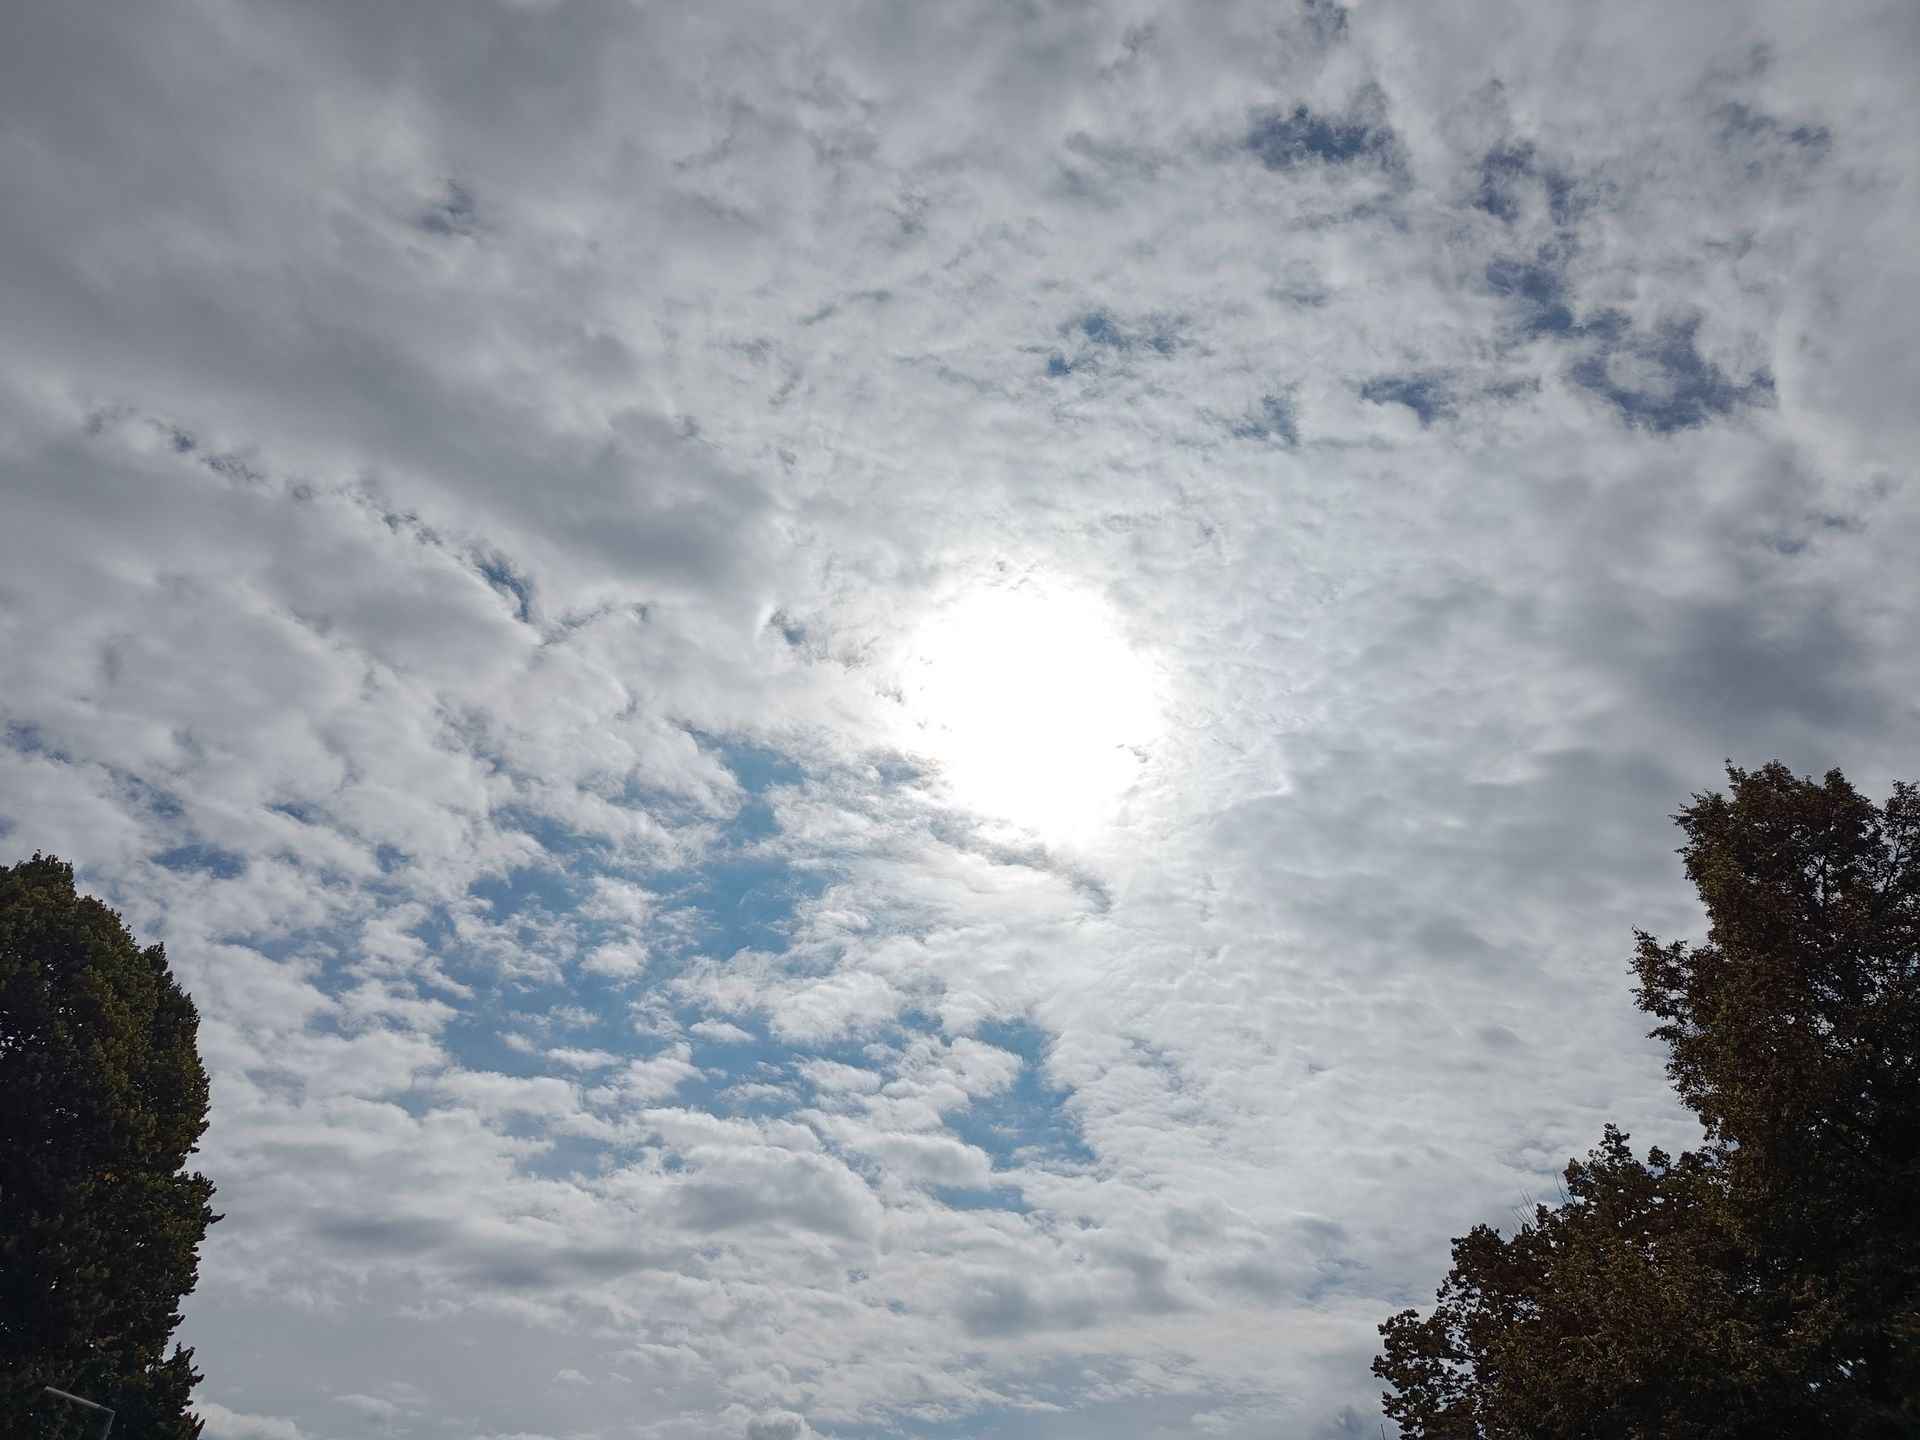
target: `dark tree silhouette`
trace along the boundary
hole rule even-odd
[[[115,912],[76,891],[71,866],[40,855],[0,871],[0,1435],[81,1435],[90,1421],[84,1412],[41,1399],[46,1384],[84,1395],[116,1409],[115,1435],[191,1440],[201,1428],[186,1408],[196,1379],[189,1350],[166,1353],[182,1297],[195,1284],[199,1243],[212,1220],[210,1181],[183,1169],[206,1125],[208,1082],[196,1049],[197,1013],[173,978],[160,945],[141,949]]]
[[[1638,939],[1638,1004],[1661,1022],[1652,1033],[1670,1047],[1669,1076],[1707,1129],[1700,1151],[1636,1159],[1619,1130],[1566,1172],[1567,1203],[1537,1212],[1509,1238],[1484,1225],[1453,1243],[1453,1265],[1429,1317],[1410,1310],[1388,1319],[1375,1372],[1393,1387],[1383,1405],[1405,1436],[1480,1440],[1624,1437],[1912,1437],[1920,1428],[1920,793],[1899,783],[1884,807],[1862,798],[1836,770],[1815,782],[1774,763],[1752,773],[1729,767],[1730,794],[1702,794],[1675,818],[1687,840],[1680,851],[1711,922],[1704,944]]]

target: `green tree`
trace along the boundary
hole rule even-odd
[[[1631,1437],[1887,1437],[1920,1435],[1920,893],[1920,793],[1899,783],[1883,807],[1862,798],[1836,770],[1815,782],[1774,763],[1752,773],[1729,767],[1730,794],[1700,794],[1675,818],[1686,839],[1680,852],[1708,913],[1708,938],[1698,945],[1638,936],[1636,998],[1670,1049],[1669,1076],[1707,1131],[1699,1151],[1637,1160],[1619,1130],[1566,1172],[1566,1204],[1540,1208],[1510,1237],[1483,1225],[1453,1244],[1453,1266],[1428,1317],[1410,1309],[1387,1320],[1374,1371],[1392,1387],[1383,1405],[1406,1436],[1477,1440]]]
[[[189,1350],[166,1348],[180,1319],[179,1302],[195,1283],[199,1243],[212,1220],[210,1181],[183,1168],[206,1126],[208,1083],[196,1049],[197,1013],[170,973],[162,946],[140,947],[112,909],[75,891],[72,866],[40,855],[0,871],[0,1435],[78,1435],[86,1428],[83,1412],[43,1401],[40,1388],[51,1384],[114,1407],[116,1435],[192,1440],[201,1427],[186,1409],[196,1375]]]

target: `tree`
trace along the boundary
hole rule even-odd
[[[1393,1387],[1383,1405],[1405,1436],[1479,1440],[1626,1437],[1884,1437],[1920,1435],[1920,865],[1920,793],[1899,783],[1883,807],[1862,798],[1836,770],[1815,782],[1774,763],[1752,773],[1729,767],[1730,794],[1700,794],[1675,818],[1686,839],[1680,851],[1710,920],[1704,944],[1638,938],[1636,1002],[1657,1020],[1675,1090],[1702,1118],[1706,1143],[1675,1160],[1655,1149],[1641,1162],[1616,1128],[1566,1174],[1566,1204],[1539,1208],[1511,1237],[1483,1225],[1453,1244],[1453,1265],[1429,1317],[1411,1309],[1387,1320],[1374,1372]]]
[[[80,1435],[86,1417],[42,1401],[41,1387],[52,1384],[116,1409],[116,1435],[192,1440],[201,1428],[186,1408],[196,1375],[188,1350],[165,1348],[180,1319],[179,1302],[195,1283],[199,1244],[213,1219],[210,1181],[183,1169],[206,1125],[208,1082],[196,1049],[197,1013],[172,976],[161,945],[141,949],[115,912],[76,891],[71,866],[36,854],[32,860],[0,869],[0,1435]]]

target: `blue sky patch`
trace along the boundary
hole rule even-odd
[[[1415,414],[1424,429],[1436,419],[1452,414],[1451,397],[1442,382],[1435,377],[1424,375],[1379,376],[1364,382],[1360,389],[1362,399],[1375,404],[1392,404],[1404,406]]]
[[[995,1021],[979,1027],[976,1039],[1020,1055],[1025,1062],[1012,1085],[995,1095],[975,1098],[969,1110],[948,1117],[948,1126],[957,1136],[992,1155],[997,1165],[1019,1161],[1041,1164],[1091,1165],[1097,1161],[1069,1107],[1071,1092],[1055,1088],[1045,1077],[1045,1056],[1051,1038],[1045,1030],[1026,1021]]]
[[[1720,366],[1702,357],[1697,344],[1698,318],[1665,321],[1649,334],[1636,335],[1619,347],[1619,352],[1635,360],[1646,379],[1620,380],[1604,355],[1591,355],[1577,362],[1570,373],[1576,383],[1606,398],[1628,425],[1665,434],[1697,427],[1747,408],[1772,406],[1776,394],[1772,375],[1764,369],[1754,371],[1743,381],[1735,381]]]
[[[1525,332],[1529,337],[1544,335],[1566,335],[1575,328],[1574,316],[1567,302],[1567,286],[1564,270],[1544,259],[1525,260],[1514,258],[1500,258],[1490,263],[1486,272],[1488,283],[1495,292],[1512,300],[1522,315]]]
[[[496,552],[480,557],[476,566],[487,582],[514,602],[516,618],[524,622],[530,619],[533,599],[533,581],[519,571],[503,556]]]
[[[1751,183],[1779,180],[1798,181],[1827,159],[1834,145],[1828,127],[1815,123],[1789,124],[1744,103],[1733,102],[1721,107],[1717,115],[1720,125],[1719,138]]]
[[[1503,144],[1490,149],[1482,158],[1479,171],[1479,186],[1475,199],[1476,206],[1499,219],[1510,222],[1517,220],[1521,215],[1520,185],[1533,176],[1533,148],[1530,144],[1514,145]]]
[[[1503,142],[1488,149],[1480,159],[1472,204],[1477,208],[1510,225],[1523,219],[1529,193],[1544,196],[1546,215],[1556,227],[1566,227],[1578,217],[1574,183],[1568,175],[1551,166],[1541,166],[1532,142]]]
[[[204,874],[215,879],[225,880],[235,878],[245,871],[247,862],[244,856],[206,843],[190,843],[176,846],[153,855],[154,862],[169,870]]]
[[[1348,31],[1348,13],[1346,7],[1337,0],[1304,0],[1303,9],[1308,29],[1322,45],[1330,46],[1346,40]]]
[[[1391,160],[1397,141],[1391,130],[1358,118],[1331,116],[1315,112],[1301,103],[1288,112],[1275,111],[1256,118],[1247,134],[1246,144],[1268,170],[1286,171],[1311,162],[1342,166],[1364,163],[1385,165]]]
[[[1269,393],[1228,429],[1236,438],[1258,440],[1274,440],[1288,447],[1298,446],[1300,438],[1297,400],[1290,394]]]
[[[1046,373],[1056,378],[1101,365],[1103,356],[1128,357],[1141,352],[1164,358],[1173,356],[1185,341],[1180,326],[1169,317],[1147,316],[1127,324],[1105,310],[1092,310],[1063,323],[1058,330],[1065,344],[1049,353]]]

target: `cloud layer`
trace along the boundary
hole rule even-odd
[[[1451,1235],[1541,1193],[1610,1118],[1649,1141],[1686,1142],[1625,978],[1632,927],[1691,928],[1665,816],[1731,759],[1843,767],[1869,790],[1915,771],[1916,314],[1913,25],[1905,6],[1264,5],[264,5],[185,0],[117,13],[17,5],[0,58],[0,484],[0,831],[11,851],[56,850],[168,951],[202,1010],[220,1209],[187,1323],[214,1440],[384,1436],[1332,1435],[1371,1433],[1373,1325],[1431,1291]],[[1162,717],[1113,813],[1069,836],[970,811],[914,741],[902,694],[921,627],[986,589],[1015,586],[1103,607],[1157,695]]]

